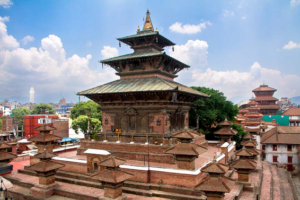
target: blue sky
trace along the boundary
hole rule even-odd
[[[6,98],[23,102],[29,102],[29,90],[32,85],[36,89],[36,102],[58,102],[62,95],[69,101],[75,102],[79,99],[74,93],[117,79],[113,70],[106,67],[103,70],[98,61],[105,58],[133,52],[124,43],[120,49],[116,37],[135,34],[138,25],[142,27],[147,7],[150,11],[153,24],[159,31],[163,35],[177,44],[174,52],[166,49],[168,54],[190,65],[191,69],[178,73],[179,77],[175,81],[191,86],[203,86],[210,87],[223,91],[227,97],[235,102],[252,96],[251,90],[264,83],[279,90],[274,94],[278,98],[285,96],[289,97],[300,96],[300,89],[299,85],[300,77],[300,0],[282,1],[261,0],[235,1],[130,1],[82,1],[76,0],[70,1],[0,0],[0,44],[0,65],[1,73],[0,78],[0,99]]]

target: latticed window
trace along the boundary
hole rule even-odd
[[[105,125],[108,125],[108,118],[105,118]]]
[[[156,126],[161,126],[161,119],[159,117],[156,122]]]

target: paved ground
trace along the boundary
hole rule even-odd
[[[13,162],[13,161],[8,164],[12,164],[13,166],[13,171],[17,171],[19,169],[24,169],[24,166],[29,165],[30,165],[30,160],[23,160],[25,161]]]

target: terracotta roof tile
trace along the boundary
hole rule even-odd
[[[228,135],[232,136],[237,134],[237,131],[231,128],[227,127],[223,128],[213,133],[216,135]]]
[[[193,139],[200,136],[199,135],[196,131],[195,131],[185,130],[174,134],[173,136],[172,134],[172,138],[187,139]]]
[[[201,168],[202,173],[203,172],[210,173],[222,174],[225,174],[226,172],[229,168],[229,166],[228,165],[216,162],[212,162],[208,164],[205,167]]]
[[[245,156],[246,158],[246,156],[250,157],[254,155],[254,153],[248,149],[241,149],[237,151],[236,151],[235,155],[238,156]]]
[[[32,137],[28,139],[29,141],[36,142],[44,142],[57,141],[63,139],[60,137],[52,134],[44,133],[39,133],[41,134]]]
[[[224,179],[217,177],[209,177],[207,178],[194,189],[198,190],[212,192],[220,192],[229,193],[230,191],[230,189],[226,184],[224,180]]]
[[[278,101],[278,99],[274,97],[270,96],[257,96],[256,98],[255,96],[255,101]]]
[[[259,144],[254,140],[250,140],[248,141],[243,141],[241,144],[246,147],[255,147]]]
[[[277,126],[263,134],[261,141],[262,144],[300,144],[300,127],[279,126],[278,126]]]
[[[243,137],[243,139],[254,139],[254,136],[248,133],[248,134]]]
[[[5,143],[0,143],[0,149],[6,149],[11,148],[11,146]]]
[[[17,157],[17,156],[11,153],[7,152],[0,152],[0,161],[4,160],[13,159]]]
[[[256,163],[251,160],[239,159],[234,161],[233,161],[230,166],[237,169],[256,169]]]
[[[252,91],[252,92],[261,91],[278,91],[276,89],[269,87],[267,86],[269,85],[261,85],[261,86],[253,90]]]
[[[226,119],[222,122],[218,123],[218,125],[223,126],[229,126],[233,125],[233,122],[229,121]]]
[[[64,164],[56,163],[58,162],[48,161],[43,161],[39,162],[28,167],[27,169],[30,170],[38,172],[46,172],[54,170],[61,168],[65,166]]]
[[[300,116],[300,108],[289,108],[289,109],[282,113],[282,115],[298,116]]]
[[[39,126],[35,128],[34,129],[34,130],[39,131],[49,131],[56,130],[56,128],[54,127],[49,126],[45,124],[40,126]]]
[[[178,155],[184,155],[197,156],[207,151],[207,148],[200,145],[199,145],[192,143],[180,143],[166,150],[165,153],[169,154]]]
[[[110,157],[108,158],[107,158],[99,162],[98,163],[99,166],[110,167],[117,167],[125,163],[126,161],[126,160],[116,157]]]
[[[51,153],[50,153],[47,151],[45,149],[43,153],[39,153],[33,156],[36,158],[43,159],[50,159],[50,158],[58,156],[58,155]]]
[[[129,173],[118,170],[110,170],[106,169],[96,174],[91,176],[92,178],[97,180],[99,181],[111,183],[120,183],[124,181],[133,177],[133,175]]]

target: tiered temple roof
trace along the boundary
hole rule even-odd
[[[169,154],[178,155],[198,156],[199,155],[207,151],[207,148],[200,145],[199,145],[192,143],[180,143],[166,150],[165,153]]]
[[[231,167],[235,168],[236,169],[244,169],[248,170],[246,169],[252,170],[256,169],[256,165],[255,161],[251,160],[241,159],[237,159],[239,160],[236,160],[231,163]]]
[[[185,130],[174,134],[173,136],[172,134],[172,138],[175,138],[180,139],[181,142],[190,142],[194,139],[200,136],[196,131]]]
[[[37,155],[34,155],[35,158],[39,158],[41,160],[49,160],[54,157],[58,156],[58,155],[51,153],[47,152],[49,151],[44,150],[44,152],[36,154]]]
[[[233,129],[228,127],[229,128],[223,128],[213,133],[216,135],[224,135],[225,137],[225,135],[229,136],[233,136],[237,134],[237,131]]]
[[[48,161],[43,161],[39,162],[28,167],[27,169],[30,170],[43,173],[51,171],[56,171],[56,170],[65,166],[64,164],[56,163],[58,162]]]

